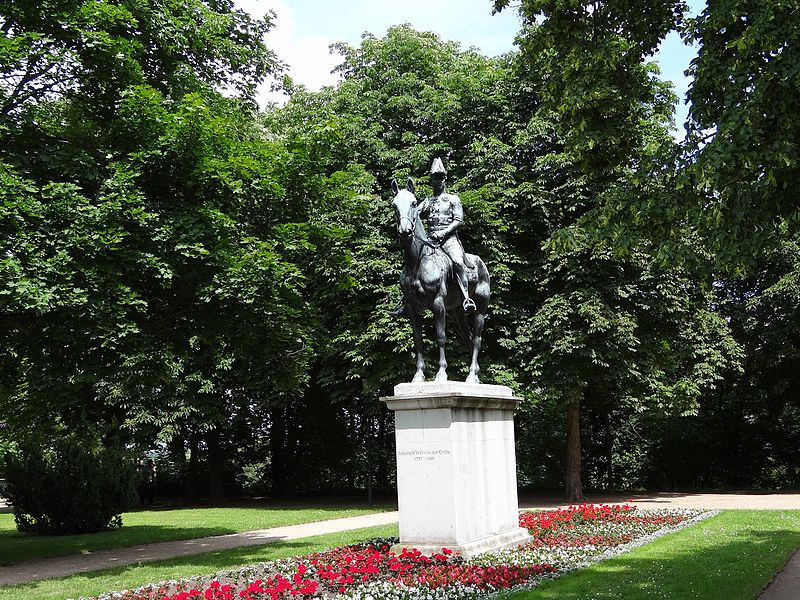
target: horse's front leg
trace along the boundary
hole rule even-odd
[[[425,381],[424,371],[425,365],[423,353],[423,344],[421,319],[419,314],[409,307],[410,317],[412,328],[414,345],[416,353],[416,371],[411,383],[421,382]]]
[[[439,368],[434,381],[447,381],[448,377],[446,372],[447,364],[445,354],[446,332],[445,333],[446,316],[445,297],[441,294],[435,299],[432,307],[436,322],[436,328],[437,340],[439,348]]]
[[[484,327],[485,319],[485,315],[478,312],[475,316],[474,326],[472,339],[471,362],[469,373],[466,382],[469,383],[480,384],[479,375],[478,355],[480,351],[482,342],[482,331]]]

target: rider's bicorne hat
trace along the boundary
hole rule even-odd
[[[432,175],[440,173],[446,175],[446,171],[442,162],[441,158],[436,157],[434,160],[431,167],[430,174]]]

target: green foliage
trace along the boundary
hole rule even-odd
[[[389,315],[399,302],[398,282],[402,259],[393,229],[389,187],[391,177],[418,176],[421,194],[430,193],[425,175],[435,156],[442,156],[466,208],[467,221],[461,233],[466,248],[490,262],[495,290],[503,287],[508,276],[502,239],[493,234],[504,226],[499,209],[501,186],[494,184],[489,155],[501,136],[508,137],[507,119],[510,67],[507,59],[489,59],[429,33],[417,32],[407,26],[391,27],[384,38],[366,35],[359,46],[336,45],[344,60],[338,69],[344,79],[338,86],[313,93],[295,88],[286,107],[266,117],[294,143],[325,134],[326,153],[316,160],[316,167],[331,175],[362,168],[367,175],[359,189],[362,194],[321,209],[320,216],[341,226],[341,245],[349,250],[351,259],[338,270],[352,285],[339,288],[316,276],[309,280],[310,297],[319,312],[321,327],[316,331],[317,351],[308,386],[302,398],[293,400],[277,421],[302,423],[302,430],[286,428],[286,458],[293,474],[292,486],[299,491],[309,484],[349,489],[366,486],[366,472],[371,471],[375,488],[393,486],[392,416],[377,399],[391,392],[392,384],[407,379],[413,367],[411,332],[407,322]],[[506,367],[490,354],[484,354],[483,371],[509,379]],[[453,365],[464,364],[457,344],[449,344]],[[326,442],[332,434],[341,441],[333,449]],[[502,314],[501,301],[494,303],[495,316]]]
[[[740,377],[731,377],[707,403],[702,425],[709,430],[718,461],[725,464],[726,479],[735,485],[775,488],[796,487],[800,481],[800,464],[793,449],[800,441],[800,404],[792,390],[796,388],[800,354],[797,325],[800,308],[800,282],[798,278],[800,263],[800,247],[795,236],[789,236],[784,229],[782,242],[757,257],[750,276],[720,281],[718,285],[719,310],[731,324],[735,335],[744,350],[744,370]]]
[[[5,455],[4,470],[7,481],[5,493],[13,508],[15,520],[19,531],[47,535],[59,535],[96,532],[122,527],[121,514],[135,498],[136,469],[131,458],[121,451],[112,447],[100,448],[94,440],[70,436],[63,436],[47,443],[31,441],[21,444],[18,452]]]
[[[0,323],[7,339],[0,360],[9,367],[0,402],[11,407],[8,435],[50,422],[77,423],[83,418],[121,424],[144,439],[169,438],[187,423],[202,431],[227,421],[234,408],[267,402],[295,392],[305,382],[317,324],[306,286],[324,279],[333,287],[350,285],[339,273],[347,258],[341,226],[319,216],[328,206],[358,192],[359,171],[322,175],[326,131],[284,144],[273,137],[250,109],[254,86],[278,66],[262,40],[271,20],[255,21],[229,4],[188,0],[166,4],[81,2],[45,3],[36,7],[0,6],[8,36],[7,92],[0,171],[3,182]],[[72,74],[53,84],[56,71],[12,81],[17,70],[38,74],[38,60],[66,65]],[[239,91],[240,98],[223,98],[213,86]],[[41,52],[25,41],[41,39]]]
[[[351,246],[354,258],[350,267],[354,286],[334,299],[347,309],[330,321],[331,343],[322,355],[320,381],[334,398],[361,397],[365,391],[373,402],[379,393],[388,392],[392,383],[403,379],[412,367],[410,327],[388,315],[400,299],[397,282],[403,262],[393,233],[388,182],[394,177],[426,174],[434,157],[442,156],[464,202],[467,218],[461,235],[468,250],[480,254],[493,270],[493,285],[503,286],[503,247],[493,232],[503,227],[496,186],[481,157],[507,133],[508,94],[511,88],[509,65],[506,59],[488,59],[473,51],[461,51],[456,43],[441,41],[435,34],[416,32],[408,26],[392,27],[381,40],[367,34],[358,49],[342,44],[335,46],[344,58],[337,70],[345,77],[339,86],[316,93],[295,90],[287,107],[277,115],[283,125],[297,134],[334,126],[340,135],[331,152],[340,165],[363,164],[380,196],[362,197],[360,204],[340,204],[342,222],[352,223]],[[426,179],[420,178],[420,194],[429,193]],[[469,169],[474,172],[477,185],[465,179]]]
[[[265,47],[264,36],[272,27],[272,13],[257,21],[241,10],[234,9],[232,2],[204,2],[200,0],[174,0],[167,2],[143,2],[131,0],[115,3],[98,0],[49,0],[33,3],[7,1],[0,3],[0,26],[5,34],[0,46],[0,70],[4,75],[0,89],[0,116],[5,120],[29,106],[61,97],[79,98],[91,104],[97,116],[111,113],[120,93],[131,86],[144,84],[178,97],[206,86],[227,86],[253,101],[256,83],[279,67],[275,55]]]
[[[349,288],[350,221],[339,218],[338,206],[355,200],[370,184],[358,166],[332,167],[331,149],[340,132],[330,126],[292,135],[254,111],[254,89],[266,76],[279,73],[279,65],[264,41],[272,16],[257,21],[228,2],[102,2],[74,0],[24,5],[0,2],[0,15],[6,36],[0,44],[0,138],[0,197],[0,329],[2,333],[0,399],[7,424],[1,435],[14,440],[35,429],[73,428],[87,420],[120,430],[128,440],[147,447],[156,440],[180,440],[182,460],[177,470],[186,469],[183,444],[192,439],[195,460],[207,452],[207,459],[193,464],[219,479],[225,453],[238,460],[255,448],[237,449],[242,440],[269,433],[276,415],[296,401],[308,379],[311,359],[324,340],[318,297]]]
[[[675,27],[686,7],[684,1],[642,0],[607,0],[587,2],[582,0],[525,0],[519,9],[529,26],[520,38],[523,53],[530,64],[529,69],[542,78],[537,90],[541,100],[540,115],[556,114],[555,127],[563,139],[567,151],[574,156],[590,178],[601,178],[617,166],[627,164],[630,156],[642,146],[653,114],[657,114],[663,126],[668,123],[674,96],[665,85],[657,80],[657,69],[644,61],[655,53],[663,37]],[[496,0],[495,11],[508,5],[508,0]]]
[[[790,390],[795,350],[789,336],[774,335],[765,346],[781,360],[756,352],[759,327],[771,327],[771,310],[791,332],[795,263],[769,259],[758,283],[719,282],[711,267],[770,238],[792,240],[795,224],[796,12],[784,1],[749,6],[739,0],[715,3],[684,26],[687,38],[701,44],[693,66],[691,136],[682,148],[671,137],[674,95],[648,61],[667,32],[683,26],[684,2],[651,0],[525,0],[519,52],[492,59],[408,26],[391,27],[382,39],[366,34],[358,46],[337,43],[342,83],[313,93],[287,83],[292,98],[286,106],[256,114],[254,87],[281,66],[265,43],[272,16],[256,21],[227,1],[0,3],[0,406],[5,420],[1,440],[17,440],[32,430],[59,430],[89,421],[122,431],[128,442],[170,444],[170,471],[176,493],[181,476],[207,474],[231,487],[273,493],[393,485],[392,416],[376,401],[412,369],[410,328],[388,314],[398,304],[401,260],[392,227],[388,183],[392,177],[415,176],[421,196],[430,192],[423,176],[436,155],[446,159],[452,190],[462,196],[467,221],[459,233],[467,250],[481,255],[492,273],[492,317],[484,339],[482,370],[486,380],[510,385],[527,398],[521,436],[532,452],[564,442],[556,419],[566,403],[584,402],[589,479],[633,485],[667,474],[635,457],[670,455],[673,425],[692,413],[743,355],[747,367],[747,400],[720,390],[719,405],[775,422],[752,407],[767,397],[783,423],[796,423]],[[544,465],[522,458],[527,483],[552,482],[562,463],[552,447]],[[792,481],[792,461],[773,465],[771,477],[758,481]],[[449,344],[454,368],[463,358],[457,344]],[[639,444],[633,428],[651,436]]]
[[[773,239],[777,222],[784,218],[796,232],[798,202],[796,185],[799,176],[798,143],[800,136],[800,100],[796,91],[800,85],[800,16],[794,1],[747,2],[740,0],[726,0],[709,4],[701,14],[687,23],[686,39],[699,45],[697,58],[691,64],[689,74],[693,78],[688,95],[691,104],[686,151],[687,159],[686,171],[688,183],[702,192],[702,203],[697,205],[693,217],[702,227],[723,266],[752,265],[751,257],[759,247]]]
[[[457,43],[443,41],[432,32],[416,32],[407,25],[389,28],[385,38],[379,39],[367,34],[357,49],[340,43],[333,46],[345,60],[336,70],[345,79],[337,90],[330,108],[338,114],[352,115],[354,122],[345,127],[357,140],[369,136],[364,144],[357,144],[352,159],[363,164],[375,175],[383,190],[392,175],[426,173],[434,156],[443,156],[449,169],[462,167],[462,158],[469,152],[473,143],[501,133],[506,123],[508,84],[504,59],[489,59],[472,50],[461,51]]]
[[[481,254],[492,272],[492,319],[485,338],[483,365],[488,380],[512,385],[531,400],[520,420],[524,431],[555,411],[541,402],[559,406],[580,396],[595,410],[621,409],[662,413],[695,413],[699,397],[739,355],[724,322],[710,309],[708,290],[693,271],[655,261],[643,239],[628,239],[628,254],[616,251],[623,236],[599,241],[595,231],[610,225],[609,208],[644,200],[655,205],[668,193],[670,178],[662,171],[675,147],[667,128],[674,98],[640,58],[655,47],[654,37],[676,14],[657,12],[665,22],[653,30],[641,25],[643,39],[632,43],[611,73],[637,81],[631,92],[607,71],[589,71],[584,76],[615,99],[599,101],[584,138],[574,138],[575,120],[590,112],[588,103],[571,115],[559,113],[549,100],[564,91],[546,87],[559,77],[563,64],[542,61],[535,44],[552,44],[544,24],[530,27],[521,36],[524,53],[491,61],[405,27],[392,28],[382,40],[367,35],[358,49],[340,45],[345,61],[339,69],[345,78],[340,86],[313,95],[298,89],[283,114],[286,124],[336,122],[351,143],[333,155],[364,164],[380,184],[393,176],[425,173],[432,157],[443,154],[467,215],[462,238],[467,249]],[[354,280],[360,283],[348,293],[345,312],[331,325],[332,341],[321,365],[321,384],[335,397],[359,397],[401,379],[410,367],[410,333],[387,317],[397,298],[396,275],[401,259],[392,253],[389,210],[379,205],[362,214],[354,252]],[[623,24],[596,21],[601,40],[620,40]],[[532,464],[522,478],[530,483],[550,479],[554,462],[542,470]],[[606,47],[593,48],[597,69],[605,63]],[[565,55],[575,60],[567,40],[561,41]],[[618,112],[605,114],[607,104]],[[617,113],[631,117],[620,122]]]
[[[648,216],[673,201],[677,148],[670,135],[674,96],[646,59],[654,53],[661,39],[679,23],[684,7],[682,2],[576,2],[524,1],[520,10],[527,24],[518,39],[521,49],[516,70],[521,94],[533,95],[538,101],[522,106],[512,162],[516,168],[518,233],[507,247],[526,248],[515,286],[525,282],[536,295],[520,297],[508,346],[533,399],[580,406],[606,419],[605,457],[613,456],[614,435],[609,415],[617,413],[695,414],[702,393],[713,387],[740,354],[723,319],[712,311],[710,289],[697,262],[666,260],[652,240],[669,211],[654,224],[641,218],[646,206]],[[577,499],[581,496],[578,469],[581,451],[577,438],[568,447],[567,493]],[[703,256],[703,245],[674,219],[669,226],[687,247]],[[541,249],[530,248],[530,230],[539,233]],[[531,408],[532,423],[539,421],[541,409]],[[508,3],[496,2],[496,10]]]
[[[696,412],[698,399],[704,390],[711,387],[738,354],[738,348],[730,337],[724,320],[709,308],[707,295],[689,276],[678,269],[664,270],[647,255],[640,254],[626,261],[614,260],[610,253],[594,251],[561,255],[546,263],[543,284],[559,290],[547,297],[530,319],[517,321],[520,333],[527,340],[536,340],[535,349],[527,363],[531,378],[542,386],[544,395],[566,398],[581,390],[603,402],[611,402],[639,410],[651,409],[688,414]]]

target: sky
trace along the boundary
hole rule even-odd
[[[519,27],[519,20],[514,10],[507,9],[496,15],[491,14],[492,0],[235,0],[237,6],[260,18],[270,9],[277,15],[274,29],[268,34],[267,43],[289,67],[288,71],[293,80],[313,90],[336,83],[337,77],[330,72],[339,63],[338,56],[329,54],[329,45],[340,40],[356,47],[365,31],[381,38],[390,26],[409,22],[415,29],[435,32],[443,39],[459,42],[462,48],[477,47],[484,55],[495,56],[514,49],[514,39]],[[656,58],[661,67],[663,78],[673,81],[679,99],[677,121],[680,133],[688,109],[683,101],[689,81],[683,74],[696,51],[684,45],[677,34],[673,33],[664,42]],[[261,103],[284,100],[280,94],[271,93],[265,85],[260,92]],[[697,14],[704,4],[704,0],[689,0],[691,14]]]

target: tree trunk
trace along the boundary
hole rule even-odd
[[[207,438],[208,452],[209,492],[211,501],[218,501],[224,499],[223,466],[223,460],[222,451],[220,443],[220,434],[218,429],[214,428],[208,432]]]
[[[605,437],[604,442],[607,467],[606,476],[606,486],[608,490],[613,490],[613,478],[614,474],[613,467],[613,434],[611,426],[610,413],[609,409],[603,412],[603,420]]]
[[[376,480],[377,486],[385,488],[389,487],[389,458],[390,452],[386,450],[387,447],[391,448],[390,440],[387,437],[386,432],[388,428],[386,423],[387,419],[386,414],[379,414],[378,419],[378,434],[377,439],[378,449],[376,471]]]
[[[170,453],[176,465],[176,470],[180,473],[180,477],[185,481],[187,477],[186,444],[186,434],[185,427],[181,427],[178,433],[173,436],[169,443]]]
[[[570,502],[581,502],[585,500],[582,490],[581,475],[581,451],[580,428],[580,407],[581,395],[576,393],[567,406],[567,437],[566,460],[565,493],[566,500]]]
[[[270,441],[271,461],[272,489],[271,491],[273,496],[285,496],[288,492],[288,479],[287,456],[285,422],[285,408],[277,408],[271,412],[272,422],[270,430]]]
[[[189,443],[190,453],[188,471],[188,493],[191,500],[196,500],[199,495],[199,445],[199,435],[195,432],[191,432],[189,439]]]

